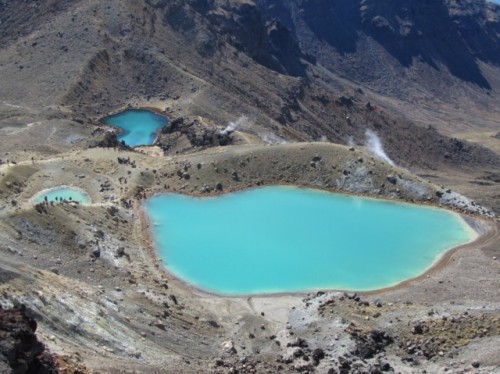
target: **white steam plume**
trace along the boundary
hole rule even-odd
[[[219,131],[219,135],[224,136],[233,132],[237,130],[242,130],[258,136],[264,143],[271,144],[284,144],[288,143],[287,141],[276,134],[269,130],[258,126],[254,126],[255,120],[243,115],[238,118],[235,122],[231,121],[225,128]]]
[[[288,144],[288,141],[287,141],[279,136],[270,131],[265,130],[261,130],[257,134],[261,139],[261,140],[267,144]]]
[[[218,133],[221,135],[225,135],[229,133],[233,132],[239,128],[245,128],[250,127],[251,124],[249,120],[246,116],[240,116],[236,122],[229,122],[229,124],[223,129]]]
[[[366,140],[365,143],[366,147],[377,157],[390,164],[390,165],[394,165],[394,163],[387,155],[383,149],[382,143],[380,139],[376,133],[370,129],[367,129],[365,133]]]
[[[350,148],[351,147],[355,146],[354,138],[350,135],[347,138],[347,144]]]

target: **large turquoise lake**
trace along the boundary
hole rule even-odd
[[[168,119],[151,111],[138,109],[129,110],[104,118],[102,122],[109,125],[117,127],[121,130],[118,140],[123,141],[129,146],[133,147],[143,145],[150,145],[154,142],[157,132],[168,123]]]
[[[459,215],[440,209],[343,195],[308,189],[279,186],[261,188],[209,198],[196,198],[175,194],[158,195],[146,201],[145,208],[150,219],[156,248],[167,269],[176,276],[201,289],[224,294],[249,294],[305,291],[321,289],[366,290],[380,289],[420,275],[428,269],[449,249],[473,240],[477,235]]]

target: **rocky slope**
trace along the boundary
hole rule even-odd
[[[490,73],[490,68],[497,69],[500,64],[500,49],[498,41],[500,26],[500,6],[480,0],[464,1],[382,1],[370,0],[340,1],[301,1],[259,0],[267,19],[280,19],[292,30],[303,51],[317,57],[317,62],[331,71],[374,89],[383,94],[403,100],[422,100],[425,94],[431,95],[431,100],[456,101],[472,101],[486,109],[497,111],[488,95],[498,96],[498,79]],[[461,93],[470,97],[460,97]]]
[[[498,222],[470,220],[486,237],[473,245],[477,250],[462,248],[445,260],[446,266],[402,287],[373,294],[323,293],[272,296],[230,297],[215,296],[193,289],[164,271],[152,253],[147,238],[148,223],[141,218],[140,204],[145,195],[168,191],[206,196],[259,185],[290,184],[434,204],[450,204],[456,208],[481,209],[459,198],[456,193],[442,189],[374,157],[364,150],[323,143],[301,143],[280,145],[232,145],[165,157],[153,157],[139,152],[96,148],[63,154],[65,159],[58,157],[1,166],[0,193],[1,204],[0,239],[1,263],[0,305],[8,309],[23,303],[38,322],[40,338],[75,366],[82,361],[94,371],[178,372],[243,373],[268,372],[327,372],[331,370],[397,371],[424,368],[431,371],[453,368],[464,370],[477,364],[487,372],[497,365],[498,315],[498,262],[491,259],[498,255]],[[28,200],[37,191],[58,184],[77,184],[91,195],[93,205],[55,204],[38,209]],[[452,325],[455,329],[443,332],[443,326]],[[452,344],[459,335],[459,348]]]
[[[378,134],[388,155],[399,164],[423,174],[435,174],[434,170],[456,170],[452,175],[474,174],[474,179],[497,173],[498,155],[463,139],[489,139],[488,145],[496,142],[488,133],[498,128],[498,97],[496,35],[498,7],[474,1],[457,3],[409,1],[392,6],[370,1],[300,2],[259,1],[178,1],[174,3],[152,0],[141,3],[112,1],[105,5],[92,1],[35,2],[28,7],[22,2],[3,2],[0,27],[3,42],[0,57],[0,71],[4,80],[0,89],[1,127],[4,134],[17,133],[24,138],[35,132],[39,142],[33,149],[41,152],[54,151],[54,142],[44,134],[58,135],[66,129],[82,134],[64,137],[60,143],[71,149],[88,134],[99,118],[126,105],[158,106],[173,119],[185,115],[197,115],[224,127],[244,116],[250,120],[246,132],[270,142],[283,141],[326,140],[343,144],[364,144],[368,128]],[[473,192],[475,199],[485,195],[484,204],[496,205],[490,191]],[[388,35],[380,34],[374,20],[387,22]],[[477,28],[476,39],[465,33],[471,23]],[[14,141],[6,151],[19,149],[20,141]],[[446,184],[455,182],[448,176],[440,175]],[[446,25],[446,33],[438,31]]]

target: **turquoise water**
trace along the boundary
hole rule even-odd
[[[121,129],[121,132],[117,139],[123,141],[129,146],[133,147],[143,145],[150,145],[154,142],[157,132],[168,123],[168,118],[147,110],[137,110],[129,110],[104,118],[103,123],[117,127]]]
[[[48,202],[58,202],[62,200],[72,201],[76,201],[82,204],[90,204],[91,202],[90,196],[85,192],[79,189],[74,188],[65,186],[63,186],[44,191],[43,191],[34,196],[34,202],[39,203],[44,202],[46,197]]]
[[[159,195],[147,200],[145,209],[150,218],[156,247],[167,269],[185,281],[205,290],[228,294],[242,294],[288,292],[322,289],[371,290],[387,287],[422,274],[449,248],[468,242],[476,235],[457,214],[439,209],[329,193],[321,191],[280,186],[259,188],[212,198],[195,198],[175,194]]]

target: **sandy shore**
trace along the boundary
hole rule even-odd
[[[500,235],[499,231],[500,227],[500,223],[491,220],[487,220],[480,218],[468,218],[473,219],[476,224],[481,227],[481,232],[478,232],[478,237],[471,242],[449,249],[442,255],[435,262],[429,269],[419,276],[402,282],[394,286],[376,290],[360,293],[367,295],[375,295],[387,292],[406,289],[411,285],[415,285],[419,282],[441,271],[447,267],[452,265],[452,259],[454,255],[460,251],[472,253],[479,247],[496,244],[500,239]]]

